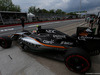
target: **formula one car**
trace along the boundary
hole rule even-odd
[[[9,37],[7,36],[1,36],[0,39],[0,46],[4,48],[8,48],[11,47],[12,41],[13,40],[18,40],[20,45],[22,48],[22,49],[26,51],[29,50],[33,51],[34,52],[39,51],[43,52],[41,51],[47,50],[63,52],[63,56],[66,67],[70,70],[74,72],[80,73],[84,73],[88,71],[91,67],[91,63],[90,56],[99,54],[100,52],[100,35],[98,34],[93,34],[95,33],[95,29],[90,29],[86,27],[78,27],[77,30],[76,34],[75,34],[71,36],[69,36],[66,34],[54,29],[42,29],[41,26],[38,26],[36,31],[30,32],[25,30],[19,33],[16,33]]]

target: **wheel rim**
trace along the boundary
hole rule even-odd
[[[66,66],[71,70],[75,72],[86,72],[89,68],[90,66],[89,61],[82,56],[78,55],[71,55],[73,56],[69,56],[66,60]]]

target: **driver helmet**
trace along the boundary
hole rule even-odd
[[[35,30],[33,30],[32,33],[36,34],[38,32]]]

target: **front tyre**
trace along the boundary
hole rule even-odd
[[[88,71],[91,67],[91,62],[88,54],[83,50],[79,48],[73,48],[69,49],[66,53],[65,58],[65,64],[69,70],[70,70],[77,73],[84,73]]]

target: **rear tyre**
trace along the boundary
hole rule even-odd
[[[68,69],[74,72],[79,73],[84,73],[88,71],[91,67],[91,63],[89,55],[83,50],[79,48],[73,48],[69,49],[66,53],[65,58],[65,64]]]
[[[10,37],[6,36],[2,36],[1,38],[0,36],[0,46],[3,48],[10,48],[12,44],[12,41]]]

